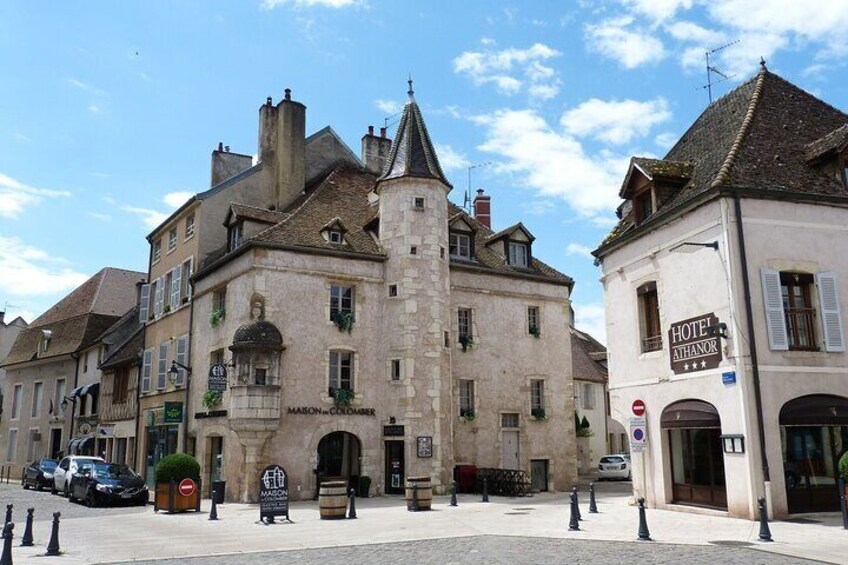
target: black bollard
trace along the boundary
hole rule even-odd
[[[213,521],[218,520],[217,503],[216,504],[217,495],[216,488],[213,487],[211,495],[212,503],[208,520]]]
[[[580,531],[578,516],[577,504],[577,495],[574,489],[570,494],[570,512],[569,531]]]
[[[412,490],[412,501],[410,511],[417,512],[419,511],[418,490],[418,485],[413,483]]]
[[[357,519],[357,516],[355,504],[355,489],[351,487],[349,494],[349,502],[350,500],[349,508],[349,512],[347,518],[350,519]]]
[[[27,515],[25,529],[21,542],[21,546],[29,547],[34,545],[33,535],[32,528],[33,522],[34,508],[27,508]]]
[[[46,556],[56,556],[60,555],[59,536],[59,520],[61,513],[59,512],[53,512],[53,519],[51,535],[46,551]]]
[[[641,541],[652,541],[648,528],[646,519],[645,502],[645,498],[638,498],[639,514],[639,520],[638,539]]]
[[[4,523],[8,523],[12,521],[13,504],[8,504],[6,508],[6,512],[5,521]]]
[[[450,506],[454,507],[458,506],[457,499],[457,485],[455,479],[452,483],[451,497],[450,502]]]
[[[12,545],[14,524],[12,522],[8,522],[4,525],[3,532],[3,544],[2,555],[0,555],[0,565],[12,565]]]
[[[578,491],[576,486],[574,486],[572,490],[572,492],[574,496],[576,512],[578,521],[582,521],[582,517],[579,506],[579,498]]]
[[[589,487],[589,513],[598,513],[596,503],[594,486],[594,482],[590,482]]]
[[[489,501],[488,491],[487,478],[483,478],[482,498],[481,502],[488,503]]]
[[[758,503],[760,519],[760,523],[759,540],[765,542],[772,542],[773,540],[771,536],[768,520],[766,504],[766,500],[763,496],[758,498]]]

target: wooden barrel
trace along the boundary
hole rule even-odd
[[[348,497],[346,483],[345,481],[329,481],[321,483],[319,494],[319,503],[320,517],[322,520],[337,519],[344,519],[346,515]]]
[[[413,492],[413,486],[417,486],[417,493],[418,509],[422,511],[431,509],[432,495],[431,479],[428,475],[427,477],[407,477],[406,482],[406,492],[405,496],[408,510],[412,510]]]

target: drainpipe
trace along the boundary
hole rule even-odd
[[[70,353],[71,358],[75,360],[75,369],[74,382],[72,391],[77,388],[78,384],[79,365],[81,356],[77,350]],[[69,442],[72,437],[74,432],[75,424],[76,398],[71,403],[72,412],[71,416],[69,436]],[[70,451],[70,446],[68,443],[68,452]],[[65,454],[70,456],[70,453]]]
[[[192,375],[192,371],[186,371],[186,377],[185,398],[183,414],[184,414],[184,429],[182,445],[182,452],[187,453],[187,441],[189,429],[189,405]],[[194,366],[191,360],[192,344],[192,332],[194,312],[194,287],[193,282],[189,278],[189,283],[191,290],[189,321],[188,342],[187,346],[190,357],[186,360],[186,364],[190,367]]]
[[[770,498],[770,474],[766,451],[761,389],[758,365],[755,331],[752,313],[750,286],[742,217],[741,202],[737,191],[733,191],[733,196],[737,227],[744,294],[745,309],[751,359],[756,411],[757,424],[763,475],[766,496]],[[769,510],[774,506],[770,503]]]

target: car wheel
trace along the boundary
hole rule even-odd
[[[85,499],[85,503],[88,507],[93,508],[96,506],[96,500],[93,492],[90,488],[86,494]]]
[[[54,481],[51,485],[50,490],[52,495],[57,495],[58,493],[58,492],[55,486],[55,482]]]
[[[29,485],[27,484],[25,480],[22,481],[22,486],[24,490],[28,490],[29,489]]]
[[[64,496],[70,499],[71,498],[70,487],[69,489],[69,485],[66,481],[64,488]]]

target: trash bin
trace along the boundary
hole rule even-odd
[[[215,499],[215,504],[223,504],[225,500],[225,495],[226,481],[212,481],[212,488],[214,493]]]

